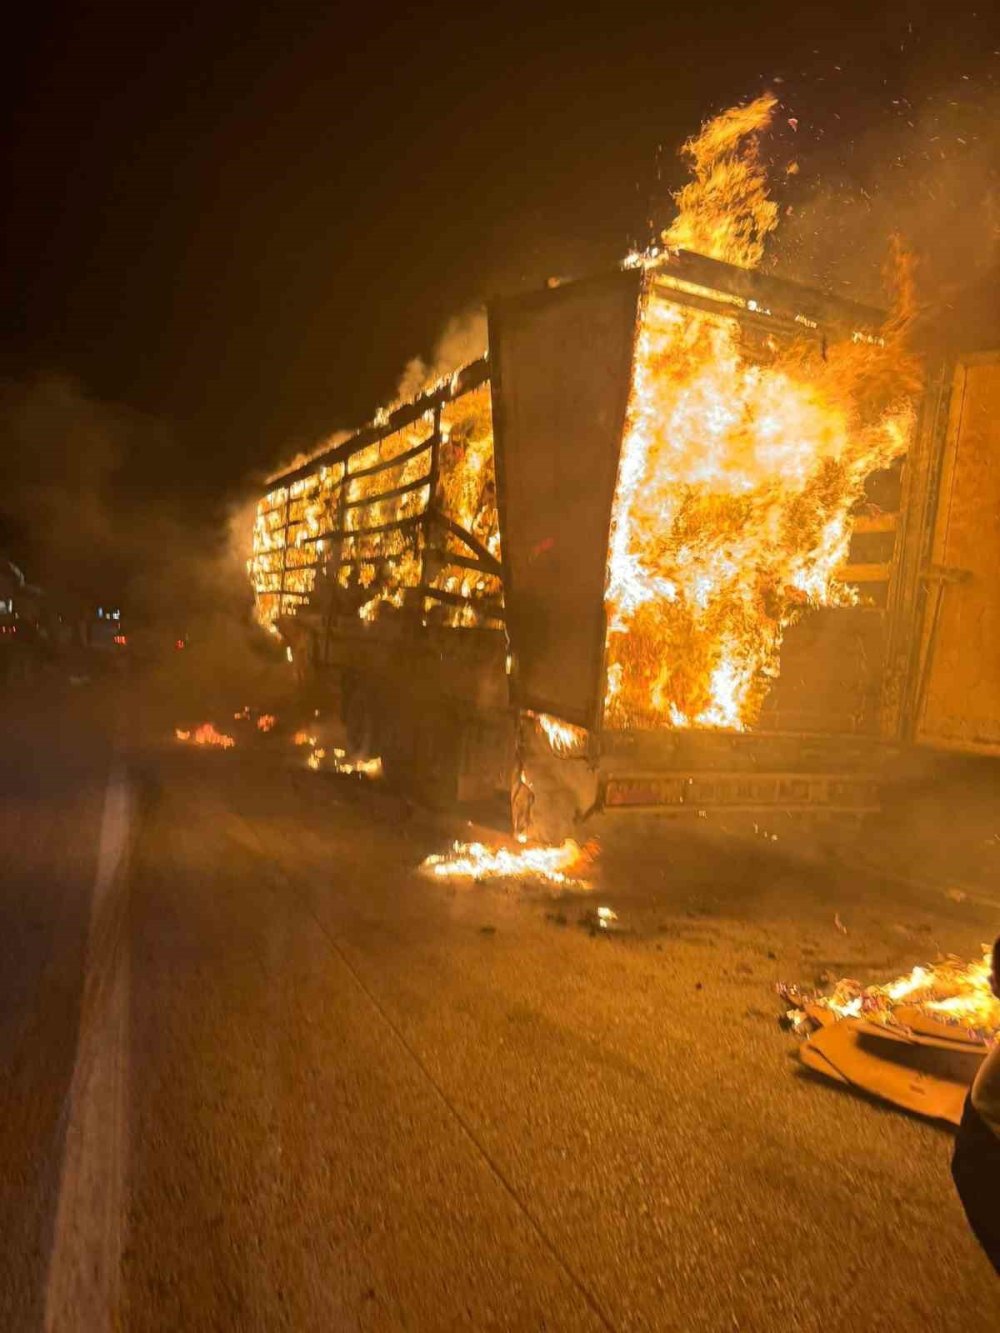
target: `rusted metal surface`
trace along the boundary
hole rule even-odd
[[[594,726],[603,698],[604,594],[610,517],[628,396],[641,274],[628,270],[493,305],[489,313],[494,422],[507,625],[513,656],[512,695],[518,707],[555,714],[580,726]]]
[[[947,433],[929,563],[922,570],[925,604],[916,687],[916,740],[933,747],[1000,755],[1000,480],[1000,351],[964,358],[955,368]]]

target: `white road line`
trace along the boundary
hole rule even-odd
[[[44,1327],[47,1333],[99,1333],[119,1327],[120,1269],[125,1207],[125,1170],[127,1147],[128,1004],[129,990],[125,864],[130,812],[129,788],[123,767],[116,762],[109,777],[103,808],[97,869],[91,904],[76,1059],[68,1096],[69,1112],[52,1248],[47,1279]]]

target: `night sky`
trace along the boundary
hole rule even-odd
[[[28,5],[6,43],[8,209],[4,224],[5,321],[1,370],[9,384],[52,372],[73,377],[84,393],[153,417],[167,434],[138,432],[122,464],[124,477],[192,498],[203,508],[231,491],[234,482],[341,427],[359,424],[390,394],[408,357],[429,351],[448,317],[491,294],[612,263],[669,217],[668,191],[683,180],[675,149],[714,110],[772,86],[798,124],[796,144],[784,120],[774,151],[802,162],[791,189],[806,190],[875,126],[899,122],[905,98],[968,71],[995,87],[1000,36],[991,5],[738,4],[570,9],[547,5],[385,7],[217,3]]]

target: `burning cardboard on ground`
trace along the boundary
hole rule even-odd
[[[991,1043],[1000,1038],[1000,1004],[989,989],[990,955],[986,948],[982,959],[967,964],[952,956],[930,966],[917,966],[908,974],[886,984],[865,986],[847,978],[838,982],[830,995],[811,995],[792,985],[779,984],[778,992],[792,1007],[787,1018],[797,1033],[805,1037],[799,1053],[804,1065],[824,1076],[855,1087],[918,1114],[958,1124],[966,1093]]]

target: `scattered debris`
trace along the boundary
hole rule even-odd
[[[991,951],[984,946],[983,959],[969,963],[950,956],[931,966],[917,966],[908,974],[886,984],[866,986],[849,978],[838,981],[830,995],[809,994],[792,985],[778,984],[778,994],[792,1006],[785,1019],[797,1034],[805,1037],[799,1054],[806,1065],[832,1079],[852,1085],[905,1108],[930,1117],[958,1123],[967,1091],[991,1042],[1000,1039],[1000,1003],[990,990]]]
[[[599,906],[594,909],[585,913],[580,919],[580,923],[593,934],[604,933],[621,933],[622,928],[618,923],[618,914],[608,906]]]
[[[967,900],[968,896],[967,892],[957,887],[950,887],[945,892],[945,896],[952,901],[956,903],[961,903]]]

